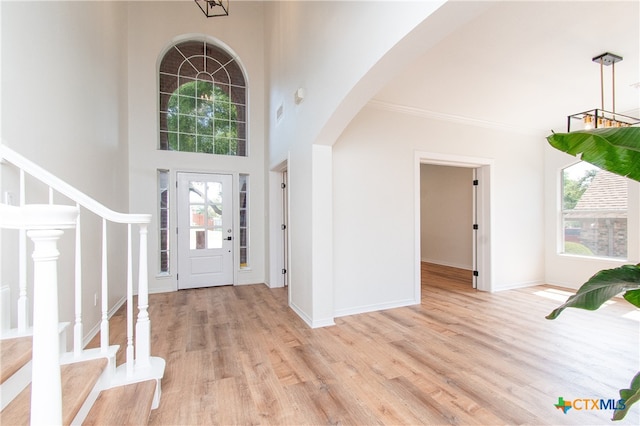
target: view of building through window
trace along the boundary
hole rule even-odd
[[[627,258],[627,192],[628,186],[627,179],[583,162],[579,162],[562,170],[562,206],[563,236],[563,253],[576,255],[621,258]]]

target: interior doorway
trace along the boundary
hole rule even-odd
[[[484,291],[492,291],[493,287],[491,237],[492,228],[491,209],[491,180],[493,165],[493,159],[425,152],[415,152],[415,169],[416,189],[415,193],[416,219],[416,229],[420,231],[416,233],[415,248],[416,256],[415,260],[416,292],[419,296],[421,291],[422,255],[422,226],[421,219],[422,215],[421,196],[421,173],[422,165],[433,165],[467,169],[472,177],[470,184],[472,187],[470,207],[472,218],[463,232],[468,232],[468,240],[471,253],[472,275],[475,288]]]
[[[474,168],[429,164],[421,164],[420,170],[421,216],[421,261],[430,265],[437,265],[442,268],[429,267],[431,274],[446,273],[457,282],[475,288],[476,284],[473,273],[475,269],[476,240],[474,227],[476,223],[474,185],[476,172]]]
[[[282,180],[281,184],[282,194],[282,223],[281,227],[282,249],[282,283],[284,287],[288,287],[289,283],[288,263],[289,261],[289,229],[288,231],[289,221],[288,196],[288,176],[286,168],[282,173]]]
[[[270,288],[283,287],[289,287],[291,283],[291,275],[290,271],[291,261],[290,253],[289,204],[289,184],[288,161],[284,161],[270,171],[269,176],[269,227],[270,231],[269,246],[270,250],[269,263],[269,277],[268,284]]]

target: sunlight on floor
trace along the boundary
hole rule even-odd
[[[541,290],[536,292],[533,294],[553,300],[561,302],[565,302],[569,296],[570,296],[574,293],[556,289],[549,289]]]
[[[635,310],[623,315],[623,317],[629,319],[640,322],[640,309],[637,309]]]
[[[562,303],[565,302],[569,296],[573,295],[574,293],[557,289],[550,288],[541,291],[537,291],[532,294],[543,297]],[[640,322],[640,309],[636,309],[622,315],[623,318],[625,318]],[[599,309],[603,309],[610,305],[614,305],[618,302],[612,300],[608,300]]]

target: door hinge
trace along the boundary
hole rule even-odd
[[[286,184],[285,183],[281,183],[281,189],[285,189],[286,188]]]
[[[480,180],[477,179],[473,180],[473,184],[474,186],[478,186],[479,185],[479,181]]]
[[[475,270],[473,272],[473,276],[477,277],[478,275],[479,277],[479,271]]]
[[[176,280],[179,280],[179,274],[176,274]]]
[[[473,224],[473,228],[474,230],[478,230],[479,228],[478,224]]]
[[[284,224],[281,225],[281,230],[286,230],[287,226]]]
[[[282,274],[286,274],[287,272],[287,270],[286,269],[282,269]]]

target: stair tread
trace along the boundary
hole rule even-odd
[[[68,425],[75,417],[108,363],[107,358],[100,358],[94,360],[84,361],[61,366],[62,404],[63,425]],[[23,425],[30,424],[31,383],[0,413],[0,424]]]
[[[82,425],[138,425],[147,424],[150,414],[157,382],[153,380],[146,381],[127,385],[105,390],[101,392]]]
[[[2,367],[0,370],[0,384],[3,383],[31,360],[32,354],[32,337],[28,336],[29,337],[23,337],[0,340],[0,364]]]

